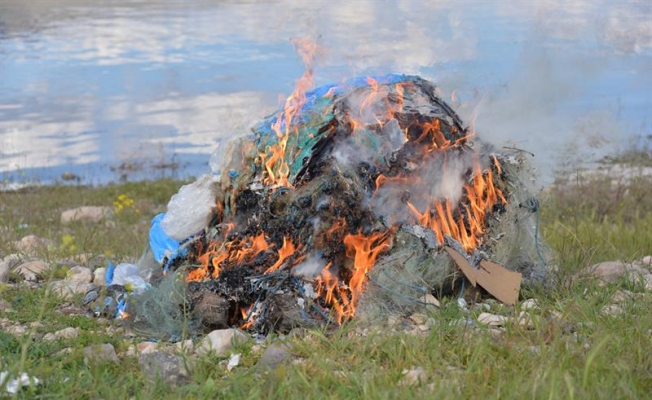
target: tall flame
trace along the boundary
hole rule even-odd
[[[289,166],[286,161],[286,151],[289,138],[291,134],[297,134],[297,129],[293,122],[303,106],[306,102],[306,91],[313,86],[314,72],[312,66],[314,62],[317,51],[317,46],[315,42],[305,39],[295,39],[293,42],[306,67],[303,74],[297,82],[294,90],[290,96],[286,99],[284,107],[277,119],[272,125],[272,129],[275,133],[277,137],[277,142],[269,146],[264,153],[260,154],[261,162],[264,166],[267,175],[263,181],[266,186],[280,186],[291,187],[288,177],[290,171]],[[294,131],[291,130],[294,125]]]

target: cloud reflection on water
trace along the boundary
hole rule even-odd
[[[325,50],[317,76],[317,83],[341,80],[352,75],[391,72],[418,73],[439,82],[447,95],[455,89],[463,101],[457,107],[468,122],[476,112],[479,132],[496,143],[515,142],[547,156],[577,132],[577,121],[588,127],[587,116],[608,115],[623,122],[615,135],[632,134],[628,121],[649,131],[650,118],[645,115],[652,101],[645,91],[652,88],[650,54],[652,50],[651,5],[638,1],[623,2],[542,0],[535,2],[427,2],[415,0],[335,2],[331,1],[299,2],[293,1],[196,3],[115,1],[90,4],[76,0],[29,3],[13,0],[0,3],[0,72],[4,78],[0,88],[0,173],[26,169],[95,163],[115,164],[130,157],[169,157],[172,153],[205,158],[221,139],[246,131],[247,126],[275,108],[278,93],[288,93],[303,68],[287,39],[305,35],[317,38]]]

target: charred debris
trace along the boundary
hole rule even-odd
[[[202,331],[236,326],[257,333],[286,332],[293,328],[339,325],[355,317],[372,319],[393,312],[404,312],[422,306],[424,295],[458,295],[461,286],[473,289],[473,296],[493,295],[503,302],[515,303],[523,274],[525,281],[537,279],[542,262],[536,244],[536,206],[525,186],[523,161],[511,154],[499,153],[473,136],[452,109],[436,93],[436,86],[417,76],[389,75],[353,79],[339,85],[330,85],[291,95],[284,109],[264,120],[250,135],[233,141],[227,150],[219,179],[207,181],[214,199],[204,220],[204,229],[180,242],[180,250],[162,260],[167,276],[175,275],[185,284],[182,306]],[[500,282],[493,280],[487,275],[500,276]]]

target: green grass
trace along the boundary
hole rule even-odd
[[[244,354],[240,365],[228,373],[223,359],[210,355],[192,361],[194,367],[189,384],[174,388],[148,379],[142,373],[135,357],[122,358],[120,364],[84,362],[83,346],[111,342],[119,353],[145,338],[126,338],[108,331],[101,321],[80,315],[79,298],[65,305],[42,289],[31,289],[23,282],[0,286],[0,298],[11,306],[12,312],[0,312],[0,317],[31,326],[29,335],[18,337],[0,331],[0,370],[24,371],[44,381],[39,387],[24,389],[17,398],[143,398],[298,398],[352,399],[443,398],[559,399],[648,398],[652,390],[652,319],[648,316],[652,305],[652,296],[641,284],[620,282],[601,287],[591,279],[574,279],[576,271],[599,261],[620,259],[630,261],[652,253],[652,183],[641,179],[615,191],[603,182],[577,182],[563,189],[549,190],[542,198],[541,233],[553,251],[563,282],[552,290],[524,293],[525,297],[536,297],[541,308],[532,312],[534,327],[529,329],[511,323],[499,337],[486,328],[459,324],[461,317],[477,318],[479,307],[464,315],[453,299],[445,300],[441,309],[431,314],[436,324],[424,335],[369,328],[365,336],[358,333],[365,328],[354,322],[335,332],[310,331],[306,335],[285,339],[291,344],[294,361],[268,373],[255,366],[261,355],[249,342],[238,350]],[[40,256],[53,262],[76,254],[89,253],[92,261],[107,255],[114,261],[135,260],[145,247],[151,217],[164,209],[166,202],[184,182],[160,181],[93,187],[50,187],[0,194],[0,246],[0,257],[13,253],[12,242],[30,233],[54,241]],[[62,226],[59,221],[60,211],[80,205],[113,205],[122,194],[133,201],[133,206],[123,207],[111,221],[95,225],[77,224]],[[623,314],[605,317],[601,312],[617,290],[626,290],[641,294],[622,303]],[[79,338],[48,343],[40,339],[43,334],[70,326],[80,327]],[[399,386],[403,370],[420,367],[426,371],[426,383],[414,386]],[[492,312],[517,316],[518,310],[493,304]],[[93,261],[91,267],[102,265]],[[60,353],[70,347],[70,353]]]

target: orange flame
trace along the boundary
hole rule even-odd
[[[255,304],[251,304],[247,309],[240,307],[240,310],[241,316],[244,322],[239,326],[239,328],[245,330],[253,326],[255,322],[255,320],[252,312],[254,305]]]
[[[312,67],[317,51],[317,46],[315,42],[303,39],[298,39],[293,42],[306,67],[303,74],[299,79],[294,90],[290,96],[286,99],[283,111],[279,113],[277,120],[272,125],[272,130],[276,133],[278,141],[268,147],[264,153],[260,154],[262,165],[263,163],[268,176],[262,180],[264,184],[270,186],[281,186],[292,187],[288,179],[290,168],[285,160],[286,150],[289,138],[292,133],[297,134],[296,126],[292,132],[293,121],[303,106],[306,102],[306,92],[313,84],[314,73]]]
[[[354,312],[358,297],[363,288],[367,273],[373,268],[379,254],[384,251],[388,250],[391,245],[391,240],[387,232],[377,232],[367,237],[361,234],[352,235],[348,234],[344,239],[347,257],[354,259],[354,267],[353,274],[348,284],[351,291],[351,311]]]
[[[496,203],[507,204],[502,192],[494,184],[492,171],[482,173],[479,163],[476,159],[474,177],[470,184],[464,185],[464,191],[469,204],[462,206],[465,212],[463,216],[460,210],[454,210],[449,199],[439,200],[434,200],[431,206],[422,213],[411,203],[407,202],[408,207],[419,222],[423,225],[430,228],[435,234],[439,243],[444,243],[444,236],[450,236],[459,242],[465,250],[469,251],[481,244],[481,238],[485,230],[486,217]]]
[[[278,260],[270,267],[264,273],[269,273],[277,270],[283,264],[285,260],[295,252],[295,247],[291,240],[284,237],[283,242],[283,247],[278,251],[279,256]]]

